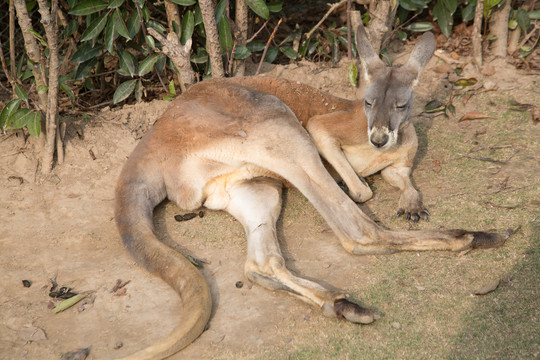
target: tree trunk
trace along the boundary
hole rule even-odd
[[[13,80],[15,78],[16,70],[16,60],[15,37],[15,13],[14,0],[10,0],[9,7],[9,34],[10,38],[9,42],[10,54],[10,66],[11,76]]]
[[[53,169],[55,146],[57,154],[57,161],[59,164],[63,163],[64,157],[63,142],[60,136],[57,113],[58,113],[59,66],[60,67],[58,52],[58,24],[57,20],[58,8],[58,0],[51,0],[51,7],[50,12],[47,4],[47,0],[38,0],[39,10],[47,39],[47,44],[49,52],[49,62],[48,67],[49,71],[48,88],[47,94],[48,100],[48,104],[46,114],[46,143],[42,159],[42,172],[47,173]]]
[[[219,40],[216,23],[214,15],[214,6],[211,0],[199,0],[199,7],[200,5],[204,25],[206,33],[206,49],[209,55],[212,69],[212,78],[220,78],[224,77],[224,69],[222,59],[222,52]]]
[[[177,5],[168,0],[165,0],[164,3],[167,16],[168,25],[168,29],[169,33],[175,34],[174,27],[173,23],[176,23],[178,29],[179,29],[178,33],[178,37],[180,40],[181,30],[181,20],[179,14]],[[177,65],[178,73],[174,75],[176,75],[177,82],[180,86],[183,92],[185,90],[185,83],[183,74],[182,76],[182,71]],[[194,81],[191,79],[186,79],[188,84],[190,84]]]
[[[29,31],[33,29],[27,10],[25,0],[15,0],[15,8],[17,12],[18,21],[23,37],[25,45],[25,49],[28,55],[29,59],[37,65],[44,65],[44,60],[41,56],[41,52],[37,41]],[[33,70],[33,74],[36,82],[36,87],[46,86],[45,71],[41,71]],[[38,95],[39,97],[39,105],[41,110],[45,113],[47,109],[47,103],[48,101],[46,92]]]
[[[475,15],[473,25],[472,38],[473,54],[473,58],[475,62],[478,66],[482,66],[482,37],[481,32],[483,15],[484,5],[483,1],[478,1],[475,10]]]
[[[392,7],[392,1],[388,1],[372,0],[369,7],[371,19],[366,29],[369,39],[374,49],[378,54],[383,44],[387,41],[388,37],[391,32],[397,9],[397,1],[394,7]]]
[[[491,34],[495,35],[496,39],[493,44],[493,54],[498,57],[505,57],[507,53],[508,35],[508,22],[509,16],[511,9],[511,0],[505,0],[504,6],[493,13],[491,21],[490,29]]]
[[[240,46],[244,46],[247,44],[248,28],[249,23],[248,20],[248,7],[245,0],[236,0],[235,22],[238,28],[237,45]],[[236,71],[235,76],[244,76],[245,72],[245,60],[236,60]]]

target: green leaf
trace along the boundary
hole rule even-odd
[[[160,33],[164,33],[166,32],[166,28],[160,23],[154,20],[150,20],[147,22],[147,26],[152,28],[154,29]]]
[[[247,48],[252,52],[262,51],[265,47],[265,43],[264,42],[255,40],[247,44]]]
[[[134,89],[136,101],[139,103],[142,102],[143,87],[141,79],[138,79],[136,85],[135,89]]]
[[[190,6],[195,4],[196,2],[196,0],[169,0],[173,3],[184,6]]]
[[[47,47],[47,44],[43,38],[43,36],[37,32],[33,30],[28,30],[28,32],[36,38],[40,42],[42,46]]]
[[[407,33],[403,31],[398,30],[396,34],[399,40],[404,41],[407,39]]]
[[[540,9],[539,9],[532,11],[528,13],[528,16],[530,20],[539,20],[540,18]]]
[[[134,90],[137,82],[137,79],[133,79],[125,82],[119,85],[115,92],[113,96],[113,104],[116,104],[124,100],[129,97]]]
[[[117,36],[115,29],[114,20],[113,22],[114,14],[109,20],[106,27],[104,41],[105,47],[110,54],[114,54],[114,42]]]
[[[250,50],[245,46],[241,45],[240,45],[238,46],[237,46],[235,51],[234,58],[238,60],[246,59],[248,57],[252,54]]]
[[[131,38],[128,30],[120,12],[120,9],[117,8],[114,12],[113,16],[114,28],[116,33],[125,38],[129,40],[131,40]]]
[[[187,11],[184,15],[182,19],[182,29],[181,36],[180,40],[181,44],[185,44],[192,37],[194,29],[194,15],[192,11]]]
[[[453,15],[457,9],[458,5],[458,4],[457,0],[440,0],[437,2],[442,2],[445,8],[449,11],[451,15]]]
[[[267,51],[265,56],[264,59],[265,62],[272,63],[276,58],[278,54],[278,48],[276,47],[269,47]]]
[[[522,31],[526,32],[530,25],[530,21],[528,13],[523,9],[519,8],[516,13],[516,19]]]
[[[123,50],[118,50],[118,54],[120,59],[120,63],[123,64],[128,71],[132,78],[138,72],[137,69],[137,61],[133,55],[127,51]]]
[[[433,18],[436,19],[443,34],[448,38],[450,37],[452,32],[453,18],[451,13],[449,9],[444,6],[443,1],[439,0],[435,5],[433,9]]]
[[[80,301],[88,296],[88,294],[78,294],[61,302],[54,308],[53,313],[58,313],[67,309],[73,306]]]
[[[298,57],[298,53],[291,47],[287,46],[282,46],[278,48],[280,49],[279,50],[290,59],[294,60]]]
[[[20,105],[21,101],[20,99],[14,99],[7,103],[2,110],[0,114],[0,128],[5,128],[8,120],[13,113],[17,110]]]
[[[268,8],[270,12],[279,12],[281,11],[283,6],[283,2],[269,2],[267,5]]]
[[[475,13],[476,4],[476,0],[471,0],[466,6],[461,9],[461,14],[463,22],[467,22],[473,20]]]
[[[141,27],[141,23],[139,15],[137,11],[133,11],[135,12],[132,12],[129,19],[127,23],[127,27],[128,31],[130,37],[133,38],[139,33]]]
[[[77,31],[79,24],[76,20],[71,20],[66,26],[63,33],[64,37],[69,37],[71,36]]]
[[[357,86],[358,70],[354,62],[352,62],[348,65],[347,70],[347,76],[350,84],[354,87],[356,87]]]
[[[27,125],[28,121],[33,117],[32,110],[28,109],[19,109],[12,114],[9,119],[8,119],[6,128],[9,129],[20,129]]]
[[[225,0],[220,0],[218,4],[216,5],[215,14],[216,23],[218,26],[222,18],[225,14],[225,7],[227,3],[227,1]]]
[[[405,27],[405,29],[406,29],[413,32],[423,32],[431,30],[434,27],[433,24],[426,22],[415,22]]]
[[[110,0],[109,5],[108,3],[108,8],[111,9],[117,8],[121,6],[124,2],[124,0]]]
[[[245,0],[247,4],[251,9],[254,12],[259,16],[265,19],[269,19],[269,10],[264,0]]]
[[[233,46],[233,41],[230,26],[227,18],[223,17],[218,26],[219,37],[219,41],[222,49],[226,51],[229,51]]]
[[[37,92],[39,95],[46,94],[48,90],[48,86],[44,85],[40,85],[39,87],[38,85]]]
[[[145,40],[147,44],[150,48],[150,49],[154,50],[156,49],[155,45],[155,41],[153,37],[150,35],[146,35]]]
[[[203,64],[207,62],[208,62],[208,54],[204,48],[198,46],[196,54],[192,55],[190,59],[190,61],[196,64]]]
[[[28,70],[27,70],[18,78],[23,82],[33,77],[34,76],[32,71]]]
[[[149,56],[142,61],[141,62],[139,68],[139,76],[143,76],[150,72],[155,64],[159,59],[159,54],[156,53]]]
[[[436,100],[432,100],[425,105],[424,110],[427,113],[433,113],[437,112],[442,111],[445,109],[445,105],[440,102],[441,101]]]
[[[60,77],[59,87],[68,95],[70,99],[74,100],[75,98],[75,97],[71,88],[65,82],[65,81],[67,78],[68,77],[64,75]]]
[[[426,8],[428,3],[431,0],[425,0],[427,1],[421,0],[401,0],[400,2],[399,0],[399,5],[404,9],[408,11],[417,11]]]
[[[74,80],[81,80],[87,76],[97,63],[98,59],[94,57],[94,58],[91,59],[80,64],[79,65],[75,73]]]
[[[79,16],[83,16],[92,14],[100,11],[107,8],[108,4],[106,2],[99,0],[84,0],[77,3],[69,12],[70,15]]]
[[[102,16],[93,21],[90,25],[83,33],[80,41],[83,42],[95,39],[103,30],[107,24],[108,16],[107,14],[106,14]]]
[[[18,98],[26,102],[27,100],[28,102],[28,95],[27,93],[19,84],[15,83],[15,92]]]
[[[174,80],[172,78],[171,81],[169,83],[169,93],[172,95],[176,96],[176,93],[174,84]]]
[[[196,26],[203,23],[202,15],[201,10],[199,5],[198,4],[195,8],[194,13],[194,22],[195,26]]]
[[[36,137],[40,135],[41,129],[41,112],[37,111],[33,111],[33,117],[29,119],[28,120],[26,125],[28,130],[30,134],[31,135]]]

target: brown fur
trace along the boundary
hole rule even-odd
[[[158,343],[133,355],[129,359],[152,359],[166,357],[186,346],[202,332],[211,313],[211,297],[203,277],[188,261],[160,242],[153,233],[152,213],[155,206],[167,198],[186,211],[203,207],[228,211],[244,226],[248,240],[245,273],[248,278],[266,288],[285,290],[320,308],[325,316],[342,318],[355,323],[369,323],[374,320],[371,312],[348,300],[345,293],[328,288],[314,281],[293,275],[285,266],[276,236],[276,223],[281,210],[281,188],[284,181],[298,188],[326,220],[347,251],[354,254],[376,254],[407,250],[458,250],[499,245],[504,241],[500,235],[459,230],[398,232],[384,229],[367,217],[339,187],[322,165],[320,154],[332,165],[348,185],[353,198],[370,196],[371,190],[358,176],[381,170],[386,179],[402,190],[400,206],[411,212],[420,212],[418,194],[408,179],[417,143],[414,127],[406,125],[407,115],[395,131],[398,136],[394,143],[380,149],[371,144],[369,117],[362,101],[352,102],[334,97],[302,84],[272,78],[242,78],[206,81],[194,86],[174,102],[138,145],[124,166],[117,186],[115,216],[117,225],[125,246],[139,263],[168,282],[181,296],[185,315],[171,334]],[[374,86],[384,85],[389,76],[378,78],[371,73]],[[405,69],[413,80],[420,70]],[[369,109],[374,108],[385,96],[379,95]],[[387,111],[402,112],[388,104]],[[384,132],[375,134],[379,142]],[[424,55],[413,58],[413,64]]]

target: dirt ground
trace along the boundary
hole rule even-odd
[[[538,242],[535,233],[539,228],[540,125],[534,125],[529,113],[508,111],[511,98],[523,103],[540,105],[540,79],[499,60],[481,74],[469,64],[461,77],[476,77],[492,91],[479,91],[464,104],[461,97],[455,99],[456,117],[419,115],[428,100],[448,100],[448,75],[435,71],[438,59],[434,57],[423,74],[417,90],[413,118],[421,141],[414,178],[432,215],[430,222],[413,225],[395,217],[398,192],[385,184],[379,175],[369,179],[376,196],[361,207],[384,225],[394,229],[453,227],[502,231],[522,225],[502,249],[465,254],[427,253],[356,257],[347,254],[305,198],[294,189],[286,191],[284,211],[280,223],[280,236],[289,267],[295,272],[347,290],[363,304],[373,307],[383,315],[375,324],[361,327],[322,317],[320,311],[288,295],[252,286],[243,276],[245,241],[242,227],[226,213],[205,211],[205,217],[179,223],[172,217],[183,212],[170,203],[160,205],[154,216],[161,239],[180,251],[210,261],[202,270],[212,289],[214,306],[209,328],[194,343],[171,359],[212,359],[363,358],[408,358],[452,358],[458,344],[473,344],[462,331],[478,303],[512,290],[509,284],[479,300],[468,292],[510,272],[516,276],[507,282],[519,290],[519,281],[539,268],[534,262],[526,262]],[[122,247],[113,220],[114,187],[121,167],[141,136],[169,104],[163,100],[104,110],[89,117],[68,118],[66,160],[45,179],[36,174],[37,162],[20,137],[10,134],[0,137],[0,267],[1,275],[0,310],[0,359],[59,359],[62,353],[91,346],[90,359],[107,359],[125,356],[158,340],[182,319],[183,308],[173,290],[138,266]],[[361,94],[347,84],[346,65],[335,67],[302,63],[268,68],[268,75],[301,81],[342,97],[355,98]],[[56,315],[50,310],[49,279],[55,277],[59,285],[72,287],[77,291],[95,290],[95,301],[81,309],[76,306]],[[505,331],[528,342],[522,358],[539,357],[539,312],[536,306]],[[537,304],[540,293],[537,282],[523,291],[524,300]],[[488,114],[491,118],[458,122],[460,116],[472,111]],[[117,280],[129,281],[124,292],[110,292]],[[522,261],[531,265],[521,273],[512,272]],[[462,155],[504,160],[505,164],[476,159]],[[483,331],[497,333],[497,323]],[[433,350],[426,350],[427,338],[431,338]],[[22,280],[31,280],[32,286],[24,288]],[[469,352],[472,358],[485,358]],[[483,354],[491,354],[486,345]],[[234,286],[243,280],[243,287]]]

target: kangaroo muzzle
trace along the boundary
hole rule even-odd
[[[390,147],[394,144],[397,137],[397,134],[385,127],[380,128],[374,127],[368,131],[369,141],[372,146],[376,148],[381,150],[386,149]]]

